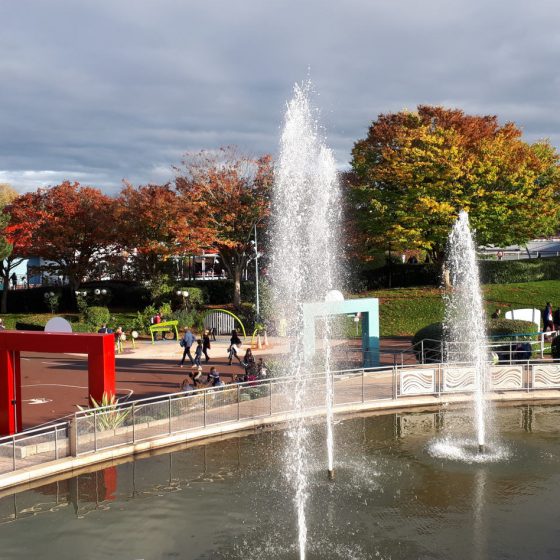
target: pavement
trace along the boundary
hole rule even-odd
[[[27,429],[74,413],[78,406],[88,407],[87,355],[21,353],[23,425]],[[124,351],[116,356],[116,392],[119,399],[138,399],[176,392],[191,367],[187,357],[184,368],[178,367],[183,350],[177,341],[158,340],[153,345],[150,340],[138,340],[133,348],[130,341],[125,342]],[[202,364],[204,379],[211,366],[216,367],[225,383],[231,382],[234,376],[244,373],[244,368],[236,361],[228,366],[229,337],[221,337],[211,343],[210,362]],[[268,337],[269,346],[261,349],[253,348],[254,358],[279,359],[290,352],[290,340]],[[336,341],[338,355],[348,367],[360,367],[361,353],[359,340]],[[382,364],[391,364],[402,349],[411,344],[407,339],[382,339]],[[248,344],[244,344],[239,354],[242,360]]]

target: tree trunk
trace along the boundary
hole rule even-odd
[[[3,283],[3,287],[0,305],[0,313],[5,314],[7,313],[7,303],[9,287],[9,276],[5,273],[2,274]]]

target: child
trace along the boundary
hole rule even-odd
[[[193,380],[193,384],[196,389],[197,386],[200,382],[202,375],[202,368],[199,364],[199,366],[194,365],[192,368],[191,376]]]
[[[203,352],[205,356],[205,363],[209,362],[210,358],[208,354],[208,350],[211,349],[211,344],[210,340],[209,331],[205,329],[203,336]]]
[[[219,386],[223,384],[222,383],[220,379],[220,375],[217,371],[215,367],[211,367],[208,375],[207,382],[209,384],[213,387]]]
[[[203,351],[202,340],[198,338],[197,342],[197,346],[195,351],[194,362],[195,366],[200,366],[201,364],[201,358]]]

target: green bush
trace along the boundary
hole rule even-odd
[[[437,363],[442,361],[441,348],[441,342],[443,339],[443,323],[437,322],[426,326],[419,330],[414,336],[412,340],[415,355],[418,362],[429,363]],[[529,338],[531,334],[535,332],[535,327],[534,323],[526,321],[503,319],[496,319],[488,321],[487,330],[487,335],[493,341],[510,340],[514,338]],[[424,354],[422,360],[422,349]],[[423,345],[420,341],[424,341]],[[515,337],[512,335],[519,335]]]
[[[488,322],[487,329],[487,335],[494,340],[509,340],[516,338],[512,335],[524,335],[523,338],[530,338],[530,335],[536,333],[538,329],[534,323],[528,321],[504,319],[503,317],[499,319],[492,319]],[[517,339],[521,337],[517,336]]]
[[[174,312],[171,317],[171,320],[178,320],[178,328],[181,329],[188,327],[196,331],[200,332],[203,328],[203,317],[201,313],[195,310],[191,309],[188,310],[182,309]]]
[[[108,307],[97,306],[93,306],[87,308],[85,312],[85,322],[93,327],[100,327],[104,323],[109,323],[110,319],[110,313]]]

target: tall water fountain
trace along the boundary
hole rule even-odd
[[[486,406],[485,387],[488,371],[488,364],[484,312],[476,255],[476,246],[470,229],[468,213],[462,210],[454,225],[448,239],[446,269],[449,274],[450,285],[445,297],[446,307],[444,326],[444,334],[446,345],[445,361],[452,363],[460,363],[473,369],[475,390],[474,407],[474,422],[476,433],[476,440],[479,452],[483,452],[487,443],[487,428],[489,420],[490,407]]]
[[[285,363],[286,372],[294,381],[289,394],[296,412],[302,413],[312,396],[307,378],[312,366],[304,361],[303,336],[303,303],[312,301],[323,300],[328,292],[338,285],[337,262],[340,258],[338,242],[338,231],[340,219],[340,202],[336,168],[332,152],[327,148],[319,130],[316,111],[310,104],[310,83],[294,87],[294,97],[287,105],[274,186],[272,228],[273,250],[272,277],[276,316],[285,327],[291,346],[288,358]],[[308,494],[307,473],[309,465],[306,454],[308,433],[303,415],[297,413],[289,431],[290,444],[287,450],[287,473],[294,490],[297,517],[300,560],[305,558],[307,531],[305,512]],[[315,366],[326,372],[327,440],[329,471],[334,469],[332,421],[332,380],[330,376],[330,320],[326,318],[323,325],[324,339],[321,365],[315,360]]]

